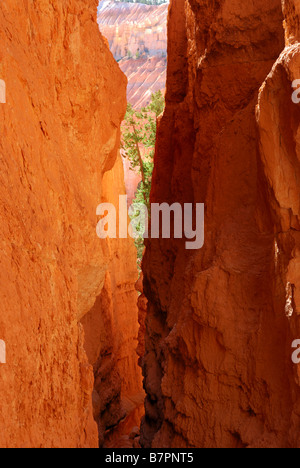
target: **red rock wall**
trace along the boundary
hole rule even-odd
[[[292,101],[291,81],[300,74],[299,59],[299,8],[297,2],[285,1],[287,47],[278,60],[284,46],[283,14],[280,0],[241,2],[226,0],[211,2],[204,0],[172,0],[169,14],[168,41],[167,106],[158,133],[152,194],[152,202],[205,202],[205,245],[201,251],[186,251],[182,240],[152,240],[148,242],[144,262],[144,292],[149,302],[146,320],[145,355],[142,361],[146,392],[146,416],[142,424],[142,444],[147,447],[262,447],[300,446],[299,431],[299,379],[296,366],[291,362],[291,344],[299,332],[298,314],[299,290],[299,108]],[[286,298],[286,283],[290,283],[288,296],[293,308],[293,318],[286,317],[289,302]]]
[[[111,382],[96,381],[96,391],[106,398],[104,406],[111,401],[106,388],[121,401],[134,396],[141,390],[136,356],[137,320],[136,296],[134,292],[135,258],[133,247],[124,241],[120,247],[98,239],[96,235],[96,206],[104,200],[113,200],[120,193],[124,193],[120,158],[118,154],[120,127],[126,108],[126,79],[120,71],[98,29],[96,21],[97,0],[37,0],[33,2],[7,0],[0,5],[0,78],[6,81],[8,103],[0,105],[0,199],[1,203],[0,338],[6,341],[7,363],[0,366],[1,407],[0,412],[0,447],[92,447],[98,445],[98,436],[92,413],[93,370],[88,361],[85,348],[92,365],[97,360],[111,368]],[[94,392],[94,410],[100,429],[104,430],[110,418],[115,424],[123,410],[120,404],[111,410],[99,406],[97,396]],[[85,317],[94,314],[96,329],[88,329],[85,338],[80,320],[86,326]],[[108,342],[114,351],[114,356],[109,355]],[[110,324],[105,330],[96,327],[104,324]]]
[[[286,0],[283,5],[283,10],[285,14],[286,46],[270,72],[260,91],[257,109],[257,119],[259,131],[259,139],[260,155],[267,182],[268,197],[271,205],[274,223],[275,241],[275,287],[273,292],[275,308],[281,310],[284,296],[284,287],[286,296],[285,312],[289,319],[289,327],[290,331],[288,343],[299,339],[300,335],[300,189],[299,181],[300,175],[300,112],[299,103],[294,102],[295,80],[299,80],[300,74],[300,4],[296,1]],[[293,405],[290,422],[289,439],[292,446],[300,446],[299,424],[300,408],[299,388],[300,384],[300,365],[295,365],[290,375],[290,380],[286,390],[291,392]]]

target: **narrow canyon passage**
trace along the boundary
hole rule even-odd
[[[0,6],[0,210],[1,214],[0,301],[0,448],[166,448],[300,448],[300,352],[292,354],[300,343],[300,92],[300,0],[254,0],[245,4],[234,0],[174,0],[157,6],[126,2],[88,0],[4,0]],[[138,109],[148,104],[152,92],[163,90],[166,77],[165,111],[158,119],[150,203],[205,205],[205,237],[202,249],[186,249],[186,238],[146,238],[140,280],[133,239],[121,235],[99,239],[99,205],[112,204],[119,213],[120,196],[130,193],[131,200],[141,182],[126,177],[130,173],[120,152],[126,104],[131,101]],[[118,11],[129,13],[138,33],[133,34],[128,19],[119,16]],[[168,34],[166,55],[166,35],[161,22],[167,21]],[[115,232],[121,233],[119,217]],[[122,70],[131,78],[129,86]]]

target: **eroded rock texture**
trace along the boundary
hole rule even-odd
[[[300,331],[300,181],[300,113],[298,89],[300,72],[300,5],[298,1],[286,0],[283,5],[283,9],[286,19],[286,47],[274,65],[263,86],[260,91],[257,109],[257,119],[259,130],[260,155],[267,181],[268,193],[274,219],[275,229],[275,254],[276,288],[274,292],[275,299],[274,304],[276,308],[280,310],[283,296],[283,288],[285,284],[286,296],[285,312],[289,319],[291,336],[293,340],[299,339]],[[293,380],[300,386],[300,366],[294,366],[294,372],[290,377],[291,381],[289,391],[293,390],[293,411],[290,425],[289,440],[293,446],[299,446],[300,442],[299,420],[300,412],[299,388],[294,389]]]
[[[142,425],[142,444],[147,447],[261,447],[300,446],[299,421],[299,378],[296,367],[291,360],[291,344],[299,332],[299,107],[292,102],[292,79],[300,78],[299,55],[299,2],[288,0],[284,6],[287,45],[284,50],[283,12],[280,0],[241,2],[234,0],[172,0],[169,15],[169,33],[166,111],[159,127],[152,195],[152,202],[205,202],[205,245],[201,251],[185,251],[184,241],[152,240],[148,242],[144,263],[144,292],[149,302],[146,320],[145,354],[143,364],[146,393],[146,416]]]
[[[96,21],[97,0],[38,0],[34,2],[7,0],[0,5],[0,78],[6,81],[7,104],[0,104],[0,208],[1,212],[0,325],[0,338],[6,341],[8,363],[0,367],[1,404],[0,413],[0,447],[92,447],[98,445],[98,434],[92,411],[93,363],[96,376],[94,399],[94,411],[100,430],[100,443],[105,429],[117,423],[119,419],[137,408],[136,396],[140,391],[140,380],[135,351],[138,330],[135,283],[135,256],[133,246],[125,240],[119,243],[100,241],[96,235],[96,206],[103,201],[113,201],[123,191],[122,166],[118,153],[121,122],[126,108],[126,81],[108,49],[106,42],[100,35]],[[85,338],[80,320],[86,332]]]
[[[136,251],[133,242],[128,239],[108,239],[109,256],[106,270],[104,286],[93,307],[82,319],[86,336],[86,348],[89,359],[94,368],[95,380],[95,386],[93,395],[95,419],[98,423],[100,440],[100,445],[126,447],[127,440],[132,428],[139,425],[144,412],[144,396],[141,371],[137,363],[138,356],[136,352],[139,327],[138,322],[137,300],[138,300],[135,284],[137,280]],[[113,169],[105,173],[102,182],[102,201],[112,203],[118,211],[119,205],[119,192],[125,194],[123,165],[120,156]]]

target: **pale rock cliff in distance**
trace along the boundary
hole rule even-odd
[[[107,38],[112,53],[129,80],[127,92],[127,99],[135,108],[140,108],[148,104],[152,93],[160,90],[165,91],[167,58],[167,24],[168,4],[156,5],[151,5],[127,3],[117,3],[109,1],[104,1],[99,4],[98,15],[98,24],[103,35]]]

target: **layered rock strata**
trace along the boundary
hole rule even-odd
[[[100,30],[107,39],[112,53],[129,80],[127,92],[127,99],[135,108],[139,109],[147,105],[150,101],[152,93],[160,90],[164,92],[166,80],[167,23],[168,4],[156,5],[147,5],[140,3],[133,3],[106,1],[102,1],[99,6],[98,13],[98,22]]]

